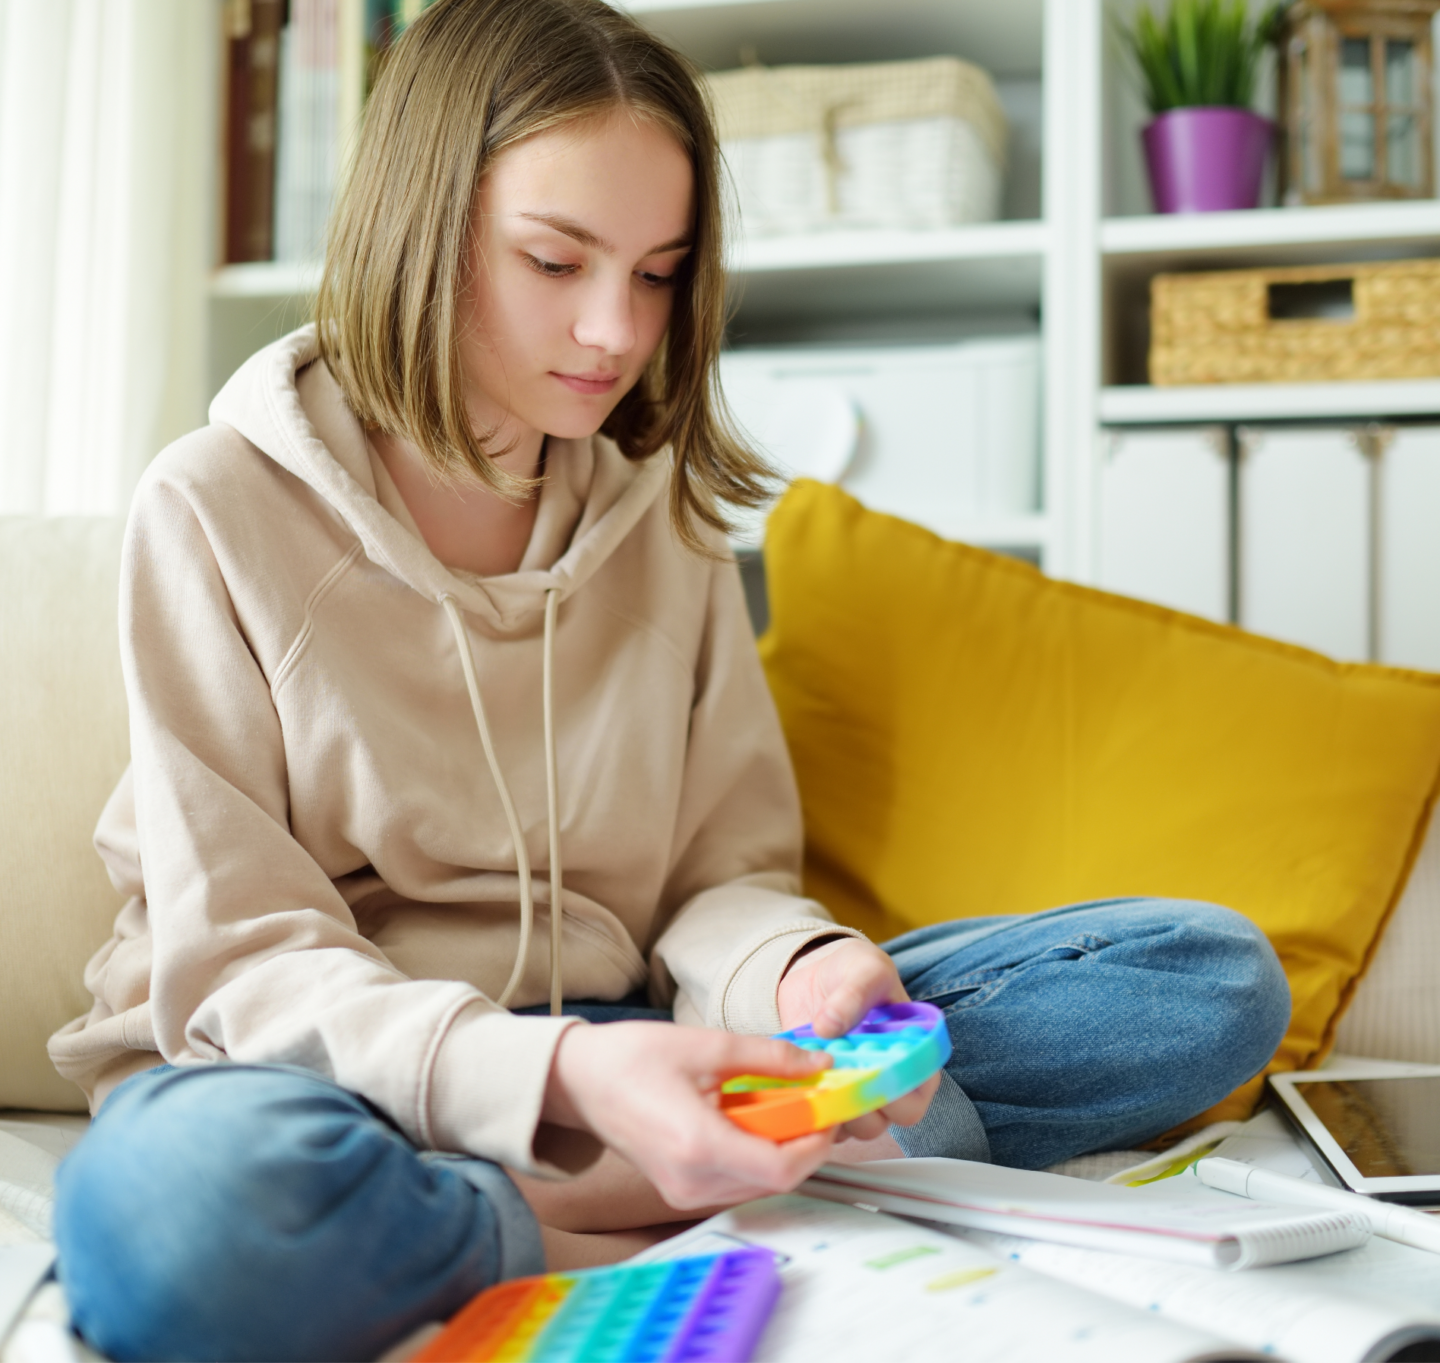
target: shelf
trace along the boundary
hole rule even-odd
[[[986,223],[944,230],[849,232],[761,240],[742,244],[729,263],[744,317],[823,316],[909,311],[1000,310],[1037,307],[1048,232],[1043,222]],[[321,264],[265,262],[221,267],[211,276],[209,296],[220,299],[282,299],[312,296],[319,284]]]
[[[743,242],[729,263],[742,321],[801,316],[821,318],[868,314],[1011,311],[1039,306],[1044,256],[1050,239],[1046,223],[1033,221],[992,223],[942,230],[849,232]]]
[[[210,279],[209,292],[210,298],[233,299],[281,299],[313,295],[318,289],[322,267],[322,262],[267,262],[223,266],[215,270]]]
[[[1098,413],[1103,424],[1136,425],[1272,420],[1347,419],[1367,420],[1440,414],[1440,378],[1341,383],[1218,385],[1174,387],[1114,386],[1101,389]]]
[[[1199,214],[1142,216],[1109,219],[1101,224],[1100,243],[1108,267],[1142,264],[1151,268],[1208,264],[1223,267],[1230,258],[1236,265],[1321,262],[1360,249],[1376,255],[1435,254],[1440,247],[1440,201],[1430,200]]]
[[[705,68],[716,70],[740,66],[742,48],[751,48],[764,63],[878,61],[936,54],[957,55],[985,67],[993,76],[1033,75],[1041,69],[1044,0],[1007,0],[1007,4],[957,4],[952,0],[891,0],[879,7],[871,0],[625,0],[621,6]]]

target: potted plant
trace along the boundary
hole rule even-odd
[[[1119,28],[1138,68],[1152,120],[1141,133],[1156,209],[1164,213],[1254,208],[1258,205],[1266,156],[1273,137],[1273,123],[1250,109],[1260,55],[1276,33],[1287,2],[1273,4],[1252,22],[1246,0],[1173,0],[1162,22],[1143,0],[1130,23]]]

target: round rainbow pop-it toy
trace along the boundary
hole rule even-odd
[[[720,1110],[743,1129],[779,1142],[838,1125],[875,1110],[912,1091],[940,1069],[951,1055],[951,1043],[942,1012],[928,1003],[908,1002],[874,1007],[857,1027],[839,1038],[818,1038],[809,1024],[776,1036],[806,1050],[823,1050],[832,1056],[833,1068],[799,1080],[749,1075],[731,1078],[722,1085]]]

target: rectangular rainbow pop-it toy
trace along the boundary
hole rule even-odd
[[[779,1295],[780,1283],[773,1253],[762,1247],[748,1247],[735,1251],[655,1263],[557,1273],[508,1281],[478,1295],[412,1360],[417,1363],[747,1363]]]
[[[721,1111],[743,1129],[779,1142],[844,1123],[879,1108],[912,1091],[940,1069],[951,1055],[951,1043],[942,1011],[927,1003],[907,1002],[871,1008],[859,1026],[839,1038],[818,1038],[809,1024],[776,1036],[806,1050],[823,1050],[832,1056],[833,1068],[799,1080],[747,1075],[727,1080],[721,1088]]]

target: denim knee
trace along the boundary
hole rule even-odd
[[[1194,1038],[1226,1072],[1227,1092],[1260,1072],[1273,1056],[1285,1034],[1290,1019],[1291,999],[1287,979],[1276,952],[1262,931],[1242,914],[1213,904],[1187,901],[1162,905],[1176,913],[1176,947],[1187,957],[1202,956],[1206,963],[1205,977],[1210,988],[1209,1018]]]
[[[978,1116],[995,1163],[1041,1168],[1087,1150],[1130,1147],[1204,1111],[1263,1068],[1282,1039],[1289,1016],[1289,991],[1275,952],[1254,925],[1237,913],[1204,902],[1127,898],[1072,905],[1035,915],[936,926],[887,944],[911,993],[945,1008],[955,1052],[947,1070]],[[927,1153],[953,1153],[935,1146],[930,1129],[940,1118],[901,1136]],[[962,1127],[951,1120],[945,1128],[958,1137]]]
[[[539,1270],[538,1232],[518,1192],[498,1168],[491,1180],[470,1179],[443,1162],[428,1160],[355,1096],[313,1075],[287,1068],[216,1065],[152,1071],[117,1088],[84,1139],[57,1172],[55,1224],[61,1274],[78,1329],[111,1358],[373,1358],[422,1323],[447,1317],[475,1293],[503,1277]]]

